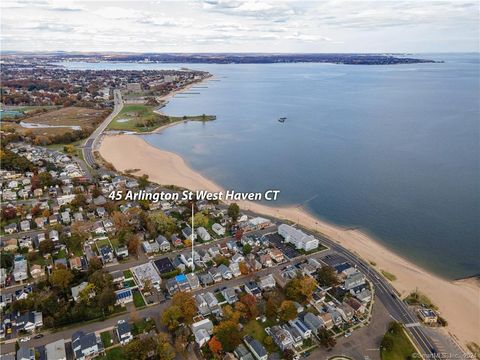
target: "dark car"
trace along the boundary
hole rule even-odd
[[[33,337],[35,339],[39,339],[44,337],[44,335],[42,334],[38,334]]]

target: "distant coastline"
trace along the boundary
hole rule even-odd
[[[389,249],[369,234],[359,229],[344,228],[319,218],[300,206],[288,206],[272,207],[257,203],[244,201],[240,203],[241,208],[265,215],[296,222],[306,227],[319,232],[330,238],[372,264],[378,269],[387,271],[395,275],[397,279],[392,283],[403,298],[417,288],[431,298],[439,308],[441,313],[450,323],[448,330],[456,339],[465,344],[470,341],[480,342],[480,338],[476,331],[480,325],[472,320],[472,315],[478,314],[475,318],[480,320],[480,309],[477,302],[480,285],[478,277],[474,276],[456,281],[445,279],[426,270]],[[192,190],[224,191],[221,186],[192,169],[180,155],[159,149],[149,144],[142,136],[130,135],[111,135],[105,137],[100,148],[101,156],[118,170],[139,169],[135,175],[148,174],[151,181],[164,185],[174,185]],[[154,132],[160,132],[166,128],[178,124],[178,122],[158,128]],[[166,102],[178,92],[165,96],[162,100]],[[457,303],[462,303],[462,309],[458,308]]]
[[[415,58],[405,54],[350,53],[289,53],[285,54],[253,53],[191,53],[187,54],[179,53],[107,53],[85,54],[58,52],[44,53],[41,62],[49,65],[53,62],[71,61],[94,62],[115,62],[152,63],[172,63],[195,64],[262,64],[285,63],[325,63],[355,65],[388,65],[405,64],[430,63],[443,62],[429,59]],[[7,60],[16,56],[16,52],[4,52],[1,56]],[[26,55],[26,53],[21,53],[21,55]]]

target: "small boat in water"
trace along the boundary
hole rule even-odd
[[[282,117],[277,120],[282,123],[286,121],[284,120],[288,119],[286,117]]]

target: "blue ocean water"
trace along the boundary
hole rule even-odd
[[[182,66],[209,71],[215,75],[214,79],[176,96],[163,110],[172,115],[201,114],[215,114],[218,120],[204,123],[192,122],[169,128],[160,134],[147,136],[147,141],[156,146],[182,155],[192,167],[224,187],[244,191],[260,191],[271,188],[281,189],[280,204],[303,204],[312,212],[322,218],[341,225],[359,227],[371,233],[390,248],[428,269],[448,278],[457,278],[480,273],[480,238],[479,234],[480,194],[479,128],[480,110],[480,70],[479,54],[436,54],[423,57],[446,61],[442,63],[383,66],[360,66],[325,64],[265,64],[259,65],[169,64],[117,64],[116,68],[178,68]],[[106,66],[101,64],[89,64],[89,68]],[[278,117],[287,117],[285,123],[278,122]]]

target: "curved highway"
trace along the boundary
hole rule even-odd
[[[93,153],[97,145],[99,139],[102,133],[107,127],[112,120],[119,114],[123,107],[123,102],[120,90],[114,90],[114,108],[112,112],[95,130],[87,139],[84,144],[82,149],[84,158],[86,163],[89,167],[93,168],[95,163],[96,163],[94,158]]]
[[[337,243],[325,237],[313,233],[307,229],[297,226],[305,232],[313,235],[318,238],[320,242],[328,246],[333,250],[344,257],[352,265],[356,267],[364,273],[373,284],[375,288],[375,292],[379,299],[384,305],[392,317],[396,320],[405,325],[409,324],[411,326],[404,327],[414,341],[423,358],[437,358],[438,354],[433,342],[425,332],[417,317],[401,299],[397,294],[397,292],[385,278],[374,270],[372,267]]]

